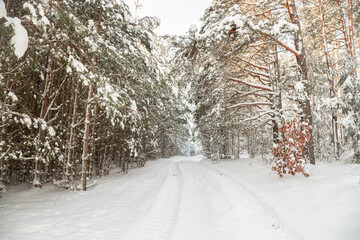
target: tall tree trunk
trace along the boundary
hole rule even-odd
[[[107,165],[107,170],[106,175],[108,175],[110,170],[110,164],[113,158],[114,160],[115,156],[115,148],[116,132],[116,124],[114,124],[112,131],[110,134],[112,134],[111,139],[110,146],[110,150],[109,159]]]
[[[324,49],[324,53],[327,65],[327,77],[329,81],[330,89],[330,98],[335,98],[336,96],[335,81],[335,77],[332,70],[332,65],[328,48],[328,42],[326,33],[325,22],[325,18],[324,20],[325,15],[323,7],[322,0],[319,0],[319,12],[321,24],[322,34],[323,45]],[[338,137],[338,122],[337,109],[332,108],[331,110],[332,120],[332,124],[333,148],[334,154],[338,159],[339,157],[339,146],[340,148]]]
[[[96,160],[96,142],[97,132],[95,131],[96,127],[96,123],[98,116],[98,105],[96,101],[95,105],[93,121],[92,125],[92,129],[91,146],[91,153],[90,160],[89,165],[90,163],[89,169],[89,173],[88,175],[89,179],[92,179]]]
[[[349,37],[349,46],[351,53],[352,56],[356,55],[355,54],[354,39],[353,22],[353,7],[352,0],[348,0],[348,19]]]
[[[122,137],[122,150],[121,148],[122,153],[121,164],[123,172],[127,173],[127,163],[128,159],[127,156],[128,150],[128,146],[126,141],[127,137],[127,122],[125,122],[124,125]]]
[[[86,192],[87,186],[87,180],[89,172],[89,144],[89,140],[91,125],[92,109],[94,90],[94,85],[90,82],[88,94],[86,113],[85,118],[85,125],[83,143],[82,164],[82,179],[81,177],[82,185],[82,190]],[[100,26],[102,18],[102,10],[100,10],[100,15],[99,17],[97,31],[99,35],[101,27],[102,26]],[[96,56],[95,58],[94,56],[95,64],[97,61]]]
[[[0,192],[5,192],[6,190],[6,185],[8,181],[8,173],[9,163],[8,154],[1,154],[0,159]],[[2,143],[6,143],[1,146],[2,153],[6,153],[9,149],[11,147],[7,145],[6,142],[8,139],[8,128],[7,124],[3,124],[2,131],[0,131],[0,142]],[[0,120],[1,118],[2,120],[5,115],[6,107],[7,109],[8,100],[9,99],[5,98],[4,103],[3,102],[4,106],[3,108],[2,106]],[[6,86],[7,90],[6,92],[5,90],[5,95],[7,95],[9,90],[10,90],[10,81],[8,77]]]
[[[350,0],[348,0],[348,21],[350,21],[351,21],[351,25],[350,22],[349,23],[348,25],[346,22],[346,14],[344,10],[342,5],[341,0],[337,0],[337,3],[339,8],[341,12],[340,21],[341,19],[341,27],[344,37],[344,41],[346,48],[347,51],[350,56],[354,56],[354,52],[352,49],[352,45],[353,47],[352,41],[353,37],[350,36],[353,32],[352,9],[352,1]],[[351,11],[351,15],[349,14]],[[350,2],[351,4],[351,5],[349,4]],[[351,27],[351,31],[350,29]]]
[[[7,3],[7,9],[6,9],[8,16],[12,7],[13,1],[13,0],[8,0]]]
[[[7,178],[8,166],[8,162],[9,162],[6,158],[5,160],[5,156],[1,156],[3,157],[0,157],[0,192],[5,192],[6,190]],[[2,141],[1,138],[0,141]],[[4,148],[4,146],[1,147]],[[3,148],[2,150],[4,150]]]
[[[356,69],[355,73],[353,74],[357,77],[358,76],[360,76],[360,67],[359,65],[358,58],[356,55],[356,51],[354,33],[354,28],[353,9],[353,4],[352,0],[348,0],[348,18],[349,44],[351,54],[354,58]]]
[[[344,42],[349,55],[351,55],[349,44],[348,32],[347,32],[345,16],[345,12],[344,12],[342,7],[341,0],[337,0],[337,4],[341,13],[340,19],[341,23],[341,30],[344,36]]]
[[[41,188],[42,186],[42,180],[41,178],[43,166],[43,145],[45,141],[46,131],[46,129],[43,129],[42,124],[46,121],[45,117],[47,114],[49,103],[49,93],[51,85],[52,77],[52,60],[50,56],[48,58],[48,64],[46,72],[46,75],[45,86],[41,103],[42,103],[40,115],[40,119],[38,128],[39,130],[38,137],[38,141],[35,159],[34,165],[34,169],[32,186],[35,188]]]
[[[240,159],[241,149],[241,143],[240,145],[241,141],[241,133],[239,129],[237,132],[237,158]]]
[[[280,69],[277,44],[274,47],[275,58],[274,67],[274,78],[272,82],[274,91],[278,93],[278,95],[275,94],[271,96],[272,104],[273,102],[272,110],[275,112],[272,117],[273,117],[272,124],[273,122],[273,142],[274,144],[278,144],[280,140],[279,135],[279,124],[280,122],[279,115],[282,108],[282,97],[281,90],[279,86],[280,74]]]
[[[339,58],[340,60],[339,51],[339,45],[337,41],[336,40],[334,44],[335,52],[335,69],[338,74],[339,72]],[[337,132],[339,147],[338,149],[341,149],[340,148],[343,143],[343,138],[344,134],[342,125],[340,124],[338,124],[337,128]],[[335,93],[336,97],[339,99],[343,98],[342,97],[342,90],[340,86]],[[342,117],[342,108],[338,109],[337,110],[338,121],[341,121]],[[341,77],[337,74],[336,73],[335,80],[335,86],[339,84],[340,78]]]
[[[309,142],[309,145],[307,149],[305,157],[309,160],[311,164],[315,164],[314,144],[313,135],[313,121],[311,107],[311,90],[310,92],[311,87],[310,82],[308,76],[307,62],[306,57],[306,53],[302,35],[301,24],[298,16],[296,7],[295,0],[286,0],[286,3],[290,18],[292,23],[298,26],[298,32],[295,38],[295,45],[296,49],[299,53],[296,56],[297,63],[300,69],[301,75],[304,82],[305,91],[306,95],[306,99],[302,103],[303,117],[303,121],[307,122],[311,128],[309,132],[311,138]]]
[[[74,132],[76,127],[77,111],[78,103],[78,99],[80,83],[78,80],[76,83],[76,87],[74,91],[74,102],[73,107],[72,120],[70,128],[69,139],[67,155],[67,161],[65,171],[66,182],[66,186],[64,187],[69,188],[72,184],[74,179],[73,178],[73,173],[74,167],[73,158],[74,138]]]
[[[82,190],[86,191],[87,187],[87,182],[89,167],[89,150],[89,139],[91,126],[92,108],[92,107],[94,88],[92,84],[90,84],[88,93],[87,104],[86,112],[85,117],[85,125],[83,141],[82,165],[82,179],[81,177],[82,183]]]

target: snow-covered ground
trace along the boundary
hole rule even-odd
[[[337,163],[331,163],[307,166],[311,173],[311,177],[307,178],[300,176],[287,176],[281,179],[276,174],[269,171],[269,166],[264,165],[261,160],[247,159],[246,160],[222,162],[221,164],[215,165],[216,169],[222,169],[226,174],[230,178],[245,188],[249,192],[256,196],[262,203],[276,213],[276,214],[286,228],[290,230],[294,235],[295,239],[316,240],[353,240],[360,239],[360,165]]]
[[[46,186],[41,190],[24,190],[24,186],[13,187],[0,198],[0,239],[24,239],[28,240],[39,239],[110,239],[199,240],[272,239],[341,240],[360,239],[360,165],[331,164],[310,166],[312,175],[309,179],[299,176],[280,179],[274,174],[270,174],[269,166],[263,164],[261,160],[245,159],[214,164],[207,161],[201,161],[201,157],[176,157],[146,163],[146,167],[134,170],[126,175],[113,171],[110,177],[100,179],[99,184],[85,192],[72,192],[59,189],[52,186]]]

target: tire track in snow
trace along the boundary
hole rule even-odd
[[[141,220],[133,225],[130,230],[126,235],[124,239],[135,240],[168,240],[172,238],[172,234],[177,218],[180,201],[182,182],[182,178],[181,171],[179,167],[179,163],[169,163],[169,167],[167,176],[153,205],[149,211],[144,216]]]
[[[246,239],[269,239],[279,240],[284,239],[291,239],[285,229],[281,225],[280,220],[273,215],[269,210],[265,208],[255,196],[249,192],[236,182],[234,180],[209,166],[203,163],[195,164],[196,167],[214,188],[218,190],[218,192],[224,196],[224,200],[230,204],[231,210],[235,217],[236,221],[236,226],[242,231],[246,231]]]
[[[281,227],[282,231],[286,235],[287,239],[300,240],[304,239],[303,238],[300,234],[296,232],[283,221],[276,211],[268,202],[263,199],[250,187],[243,183],[239,177],[230,172],[225,169],[215,167],[214,165],[209,163],[203,162],[203,166],[211,170],[212,171],[220,174],[231,181],[237,186],[243,190],[243,191],[252,196],[252,197],[263,209],[265,211],[269,214],[272,218],[277,220],[278,224],[277,226]]]
[[[189,162],[184,161],[180,166],[183,176],[183,187],[181,204],[179,210],[179,217],[173,235],[173,240],[220,240],[249,239],[249,238],[244,229],[237,225],[232,214],[230,213],[228,205],[229,205],[223,195],[218,193],[218,189],[209,184],[209,180],[205,177],[203,172],[198,169],[199,163]]]

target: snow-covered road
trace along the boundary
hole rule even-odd
[[[276,212],[261,199],[254,194],[240,181],[232,176],[230,172],[207,161],[200,161],[201,157],[186,158],[181,156],[147,163],[147,167],[134,170],[126,175],[114,172],[108,177],[102,178],[99,184],[86,192],[71,192],[48,186],[41,190],[31,190],[23,191],[22,187],[14,187],[0,199],[0,239],[63,239],[91,240],[100,239],[145,240],[149,239],[158,240],[208,240],[263,239],[270,240],[293,239],[302,238],[283,222],[279,218]]]
[[[176,240],[187,239],[250,239],[289,239],[277,218],[267,209],[261,204],[259,200],[248,192],[240,185],[221,171],[215,168],[208,163],[204,162],[197,163],[191,162],[177,162],[181,175],[182,188],[181,193],[181,203],[179,206],[178,217],[173,234],[173,238],[167,238]]]

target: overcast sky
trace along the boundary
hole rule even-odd
[[[203,15],[205,9],[210,6],[211,0],[140,0],[143,7],[138,13],[139,17],[146,16],[158,16],[161,20],[161,26],[155,31],[159,34],[185,34],[189,29],[191,24],[195,24],[200,29],[200,19]],[[129,6],[134,14],[134,0],[123,0]]]

